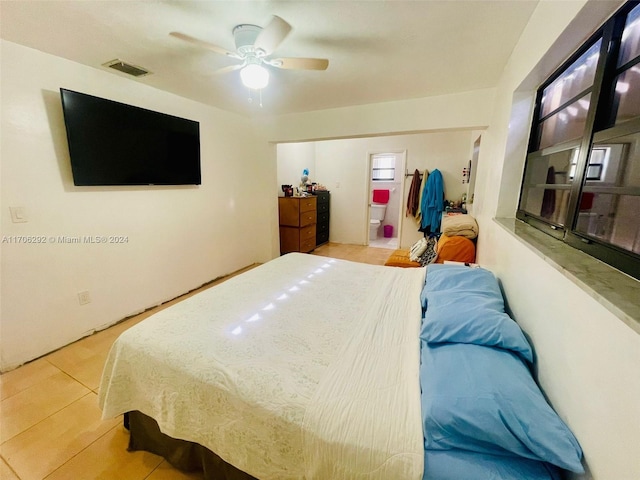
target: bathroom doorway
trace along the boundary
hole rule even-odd
[[[392,249],[399,249],[402,226],[404,198],[404,181],[406,165],[406,150],[400,151],[368,152],[368,174],[369,181],[368,198],[369,210],[367,232],[368,246]],[[383,204],[386,208],[380,208]]]

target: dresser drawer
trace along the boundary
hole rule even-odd
[[[316,237],[316,246],[326,243],[329,241],[329,233],[328,229],[325,231],[318,231]]]
[[[309,239],[304,242],[301,243],[299,252],[306,253],[310,252],[315,249],[316,245],[316,241],[314,237],[313,239]]]
[[[312,225],[300,229],[300,252],[308,252],[314,249],[316,245],[316,225]]]
[[[329,230],[329,223],[328,221],[326,222],[318,222],[316,225],[316,231],[318,235],[322,232],[328,232]]]
[[[318,212],[317,215],[317,222],[315,222],[319,224],[322,223],[328,223],[329,221],[329,213],[327,212],[322,213]]]
[[[315,211],[316,209],[317,201],[316,197],[304,197],[299,200],[300,210],[301,214],[304,212]]]
[[[316,222],[316,213],[317,212],[315,210],[307,211],[300,213],[299,223],[300,227],[304,227],[308,225],[315,224]]]
[[[316,194],[318,203],[328,202],[329,200],[329,192],[327,191],[317,191]]]
[[[323,213],[328,213],[329,211],[329,203],[327,202],[317,203],[317,210],[318,214]]]
[[[316,234],[316,225],[314,224],[315,225],[310,225],[299,230],[300,234],[300,241],[302,244],[302,242],[312,238],[315,238]]]

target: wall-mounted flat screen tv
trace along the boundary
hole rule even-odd
[[[201,181],[199,122],[169,115],[61,88],[61,96],[74,184],[78,186],[158,185],[200,185]]]

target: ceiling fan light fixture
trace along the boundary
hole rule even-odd
[[[256,90],[260,90],[266,87],[269,81],[269,71],[261,65],[251,63],[240,70],[240,76],[243,84],[248,88]]]

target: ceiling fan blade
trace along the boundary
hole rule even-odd
[[[292,69],[315,70],[327,70],[329,63],[329,59],[309,58],[276,58],[265,62],[275,67],[283,69]]]
[[[214,71],[213,74],[217,76],[217,75],[221,75],[240,69],[245,66],[243,65],[245,64],[240,64],[236,65],[232,65],[224,67],[221,68]]]
[[[239,56],[235,53],[213,44],[179,32],[170,32],[170,35],[174,37],[188,42],[200,47],[213,51],[217,53],[235,58],[239,58]]]
[[[270,55],[286,37],[292,29],[291,25],[281,18],[277,16],[273,16],[273,18],[269,24],[259,33],[255,41],[254,46],[256,50],[262,50],[266,56]]]

